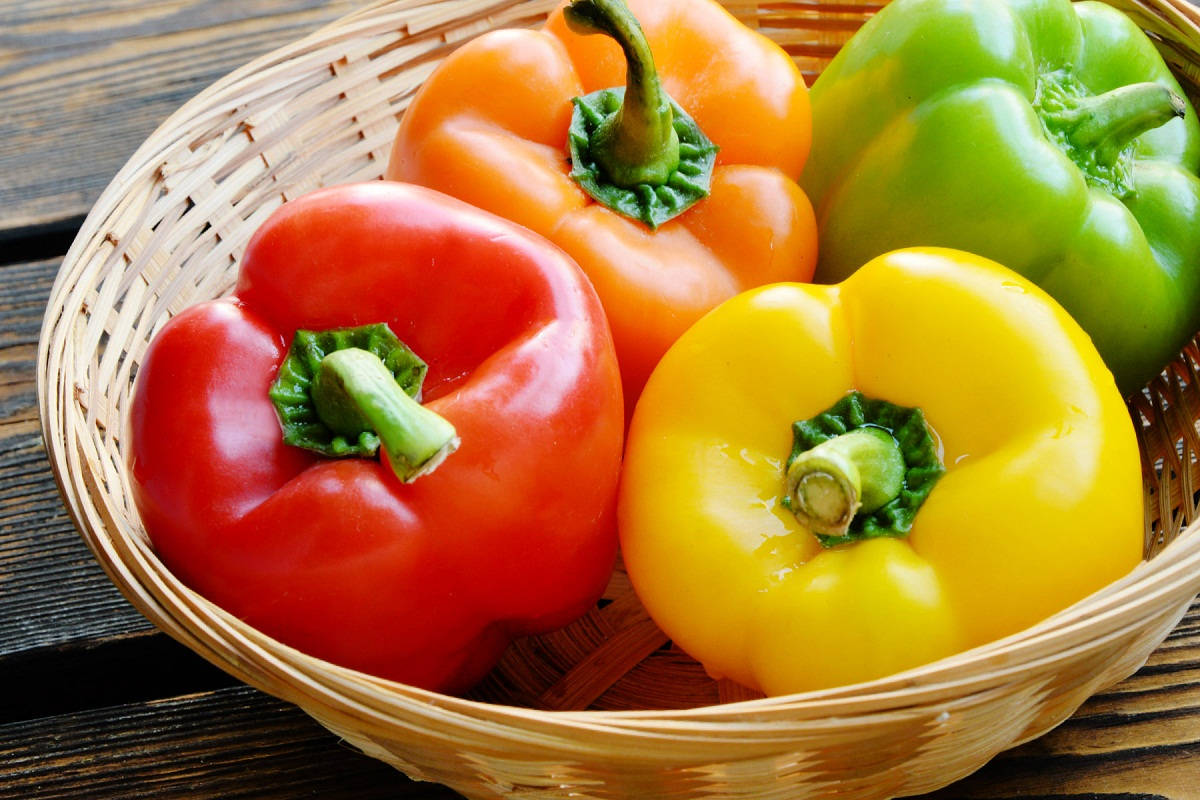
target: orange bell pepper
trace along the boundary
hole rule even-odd
[[[483,34],[452,53],[424,84],[405,113],[392,150],[386,177],[429,186],[511,219],[545,236],[569,253],[591,278],[608,315],[617,349],[629,411],[658,359],[682,332],[712,307],[745,289],[770,282],[810,280],[816,259],[816,226],[811,204],[796,182],[807,156],[811,131],[807,90],[798,69],[779,46],[741,24],[713,0],[628,0],[576,0],[553,11],[543,30],[504,30]],[[615,211],[592,198],[573,178],[568,136],[576,97],[625,84],[628,62],[633,64],[623,113],[628,119],[655,113],[673,99],[678,106],[657,132],[670,135],[688,115],[718,149],[707,194],[674,218],[656,225]],[[580,7],[603,23],[584,30]],[[634,144],[647,133],[634,122]]]

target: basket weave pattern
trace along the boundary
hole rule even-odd
[[[617,571],[600,606],[566,630],[517,644],[470,699],[452,698],[400,686],[311,659],[252,630],[183,587],[154,556],[132,503],[123,451],[132,384],[149,341],[172,314],[233,288],[239,255],[254,229],[281,203],[320,186],[381,177],[400,115],[418,86],[455,45],[489,28],[540,24],[554,0],[397,0],[368,7],[227,77],[179,110],[142,146],[101,196],[68,254],[51,297],[39,352],[39,397],[47,448],[69,511],[105,569],[134,605],[163,630],[246,682],[297,704],[350,743],[416,777],[445,783],[471,798],[756,797],[887,797],[928,792],[973,771],[998,751],[1043,733],[1069,716],[1090,694],[1134,672],[1179,620],[1200,587],[1200,523],[1195,524],[1200,476],[1200,352],[1194,343],[1129,407],[1139,430],[1147,492],[1145,561],[1130,576],[1026,632],[928,666],[872,683],[768,700],[706,676],[700,666],[674,648],[646,616],[622,572]],[[738,18],[784,45],[810,81],[881,2],[725,2]],[[1182,0],[1113,1],[1151,33],[1194,100],[1200,93],[1200,15]]]

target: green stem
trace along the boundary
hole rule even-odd
[[[1055,113],[1057,123],[1062,125],[1066,138],[1078,149],[1093,151],[1097,164],[1110,165],[1115,163],[1124,149],[1137,137],[1175,118],[1184,116],[1186,107],[1183,100],[1167,87],[1155,82],[1145,82],[1121,87],[1099,95],[1082,99],[1071,108]]]
[[[899,495],[904,486],[906,463],[899,446],[890,433],[878,428],[859,428],[829,439],[792,459],[787,469],[786,486],[791,508],[799,520],[817,533],[829,536],[845,536],[857,512],[872,513]]]
[[[353,438],[365,431],[373,431],[383,444],[391,469],[402,482],[408,483],[436,468],[460,444],[455,429],[448,421],[411,398],[396,382],[394,375],[374,353],[353,347],[335,351],[324,357],[314,379],[311,392],[313,404],[321,421],[337,434]]]
[[[584,34],[602,33],[616,40],[624,52],[627,64],[626,90],[620,111],[603,122],[592,138],[591,154],[611,183],[628,189],[638,184],[665,185],[680,163],[679,138],[674,126],[674,115],[670,99],[661,86],[648,43],[636,19],[621,0],[574,0],[563,12],[571,29]]]

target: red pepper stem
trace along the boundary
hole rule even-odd
[[[670,100],[660,83],[649,45],[639,24],[622,0],[574,0],[563,12],[571,30],[584,34],[602,33],[614,39],[623,50],[627,64],[626,88],[622,105],[618,112],[605,120],[593,135],[589,151],[612,184],[626,188],[641,184],[664,185],[678,167],[680,160],[678,135],[674,127],[674,114]]]
[[[1064,127],[1067,138],[1078,148],[1092,151],[1099,164],[1114,164],[1122,151],[1138,136],[1175,118],[1185,116],[1185,102],[1169,88],[1152,81],[1120,87],[1105,93],[1084,99],[1059,118]]]
[[[452,424],[407,395],[378,356],[360,348],[346,348],[329,353],[322,360],[312,386],[312,398],[317,414],[325,424],[338,433],[353,436],[367,430],[375,432],[382,443],[389,466],[402,482],[409,483],[435,469],[460,443]]]
[[[845,536],[857,512],[871,513],[898,496],[903,487],[906,467],[899,445],[887,431],[876,428],[859,428],[829,439],[796,457],[788,467],[786,481],[791,509],[800,521],[816,533],[832,536]]]

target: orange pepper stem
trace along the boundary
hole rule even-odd
[[[574,32],[585,34],[603,33],[614,39],[623,50],[627,64],[626,88],[622,104],[618,112],[605,120],[593,136],[590,147],[592,157],[614,185],[627,188],[642,184],[657,186],[665,185],[680,163],[680,141],[675,129],[672,103],[660,83],[651,51],[639,23],[621,0],[575,0],[564,9],[564,17]]]

